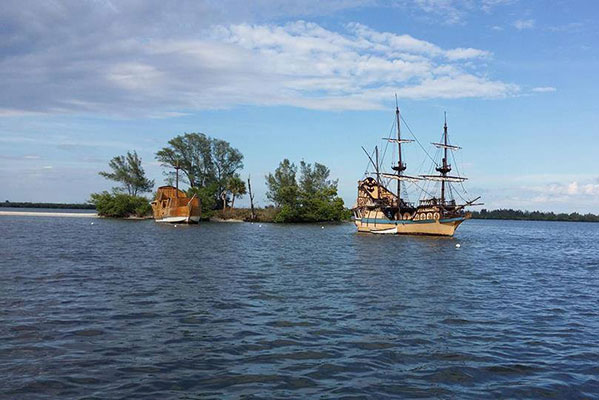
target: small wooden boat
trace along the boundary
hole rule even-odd
[[[200,219],[201,209],[199,198],[195,195],[190,198],[182,191],[175,187],[171,186],[163,186],[158,188],[156,198],[151,204],[153,211],[153,215],[156,222],[179,223],[198,223]]]

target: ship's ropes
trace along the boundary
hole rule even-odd
[[[453,160],[453,164],[456,170],[458,176],[463,176],[460,172],[458,166],[455,156],[452,151],[451,154]],[[462,181],[460,184],[465,194],[468,195],[468,192],[465,187]],[[461,198],[461,195],[460,196]],[[462,198],[463,200],[463,197]]]
[[[434,158],[433,159],[420,142],[409,126],[401,114],[400,116],[401,120],[403,121],[408,130],[414,138],[415,140],[428,157],[429,157],[436,166],[438,166]]]

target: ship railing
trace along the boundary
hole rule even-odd
[[[455,199],[450,200],[446,200],[442,203],[440,199],[436,198],[433,198],[429,199],[423,199],[419,200],[419,205],[424,206],[433,206],[442,205],[446,207],[448,206],[451,207],[455,207],[456,205]]]
[[[437,198],[433,198],[431,199],[422,199],[419,201],[419,205],[424,206],[430,206],[437,205],[440,203]]]

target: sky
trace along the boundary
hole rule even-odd
[[[347,207],[352,205],[368,162],[361,146],[370,150],[391,132],[397,93],[402,115],[427,152],[435,154],[430,142],[439,141],[446,111],[451,142],[462,147],[455,155],[460,174],[469,178],[464,185],[469,199],[480,195],[485,207],[568,212],[599,213],[599,27],[599,3],[594,1],[488,0],[288,0],[201,0],[197,1],[121,0],[42,1],[4,0],[0,4],[0,201],[85,202],[91,193],[110,189],[114,184],[98,175],[113,157],[136,149],[147,173],[159,185],[164,183],[163,169],[154,154],[176,135],[197,131],[229,142],[244,154],[243,178],[251,177],[258,206],[268,205],[264,176],[275,169],[282,159],[323,163],[329,167]],[[404,146],[407,174],[425,173],[430,166],[421,147],[415,143]],[[235,204],[247,205],[247,197]]]

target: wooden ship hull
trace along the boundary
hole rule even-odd
[[[199,223],[200,217],[198,216],[168,216],[170,217],[166,217],[159,219],[155,219],[156,222],[167,223],[185,223],[192,224]]]
[[[420,235],[453,236],[456,230],[460,224],[470,217],[467,215],[458,217],[448,218],[413,220],[390,220],[380,210],[367,213],[366,217],[360,218],[354,218],[354,222],[359,232],[363,232],[379,234],[397,234]]]
[[[156,222],[169,223],[198,223],[200,219],[201,209],[199,199],[195,195],[190,198],[182,191],[172,186],[163,186],[158,189],[156,198],[151,204],[153,211],[153,215]]]

